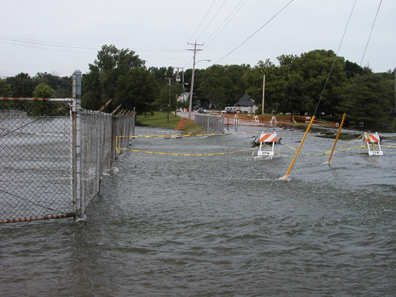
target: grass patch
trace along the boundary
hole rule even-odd
[[[168,117],[166,112],[156,112],[152,115],[150,114],[145,118],[144,115],[136,115],[136,126],[148,126],[165,128],[172,129],[176,129],[176,128],[186,134],[197,134],[205,132],[205,128],[194,124],[194,122],[189,120],[185,118],[183,119],[184,127],[181,127],[180,123],[181,117],[176,116],[172,113],[169,114],[169,122]]]
[[[166,112],[156,112],[152,115],[150,114],[149,113],[147,117],[144,117],[144,115],[137,115],[136,118],[136,125],[139,126],[147,126],[160,127],[172,129],[176,128],[180,120],[180,117],[175,115],[171,113],[169,114],[169,123],[167,119],[168,117],[168,116]]]

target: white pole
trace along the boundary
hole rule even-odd
[[[265,94],[265,74],[263,77],[263,88],[262,103],[262,117],[264,117],[264,110]]]
[[[195,42],[194,44],[188,43],[186,44],[190,45],[194,45],[194,50],[193,48],[194,53],[193,60],[193,69],[191,82],[190,93],[189,111],[189,118],[191,121],[191,115],[192,103],[193,89],[194,81],[195,71],[195,67],[196,61],[195,63],[196,57],[196,52],[198,51],[202,51],[202,49],[198,49],[197,51],[197,45],[202,46],[205,44],[198,44]]]
[[[194,81],[195,71],[195,67],[196,49],[196,42],[194,45],[193,68],[191,81],[190,92],[189,110],[189,118],[191,121],[191,115],[192,103],[193,89]]]
[[[81,74],[82,74],[80,70],[76,70],[73,74],[73,97],[74,101],[73,112],[73,166],[74,193],[73,197],[75,217],[80,217],[83,215],[85,208],[85,203],[84,198],[82,194],[82,183],[81,179],[82,175],[81,142]]]

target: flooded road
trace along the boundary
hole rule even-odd
[[[305,131],[277,128],[266,128],[267,133],[275,131],[285,144],[277,147],[283,154],[271,160],[252,156],[253,150],[231,153],[249,148],[253,139],[264,128],[240,127],[237,133],[215,136],[172,138],[135,138],[125,152],[112,164],[120,170],[102,179],[100,192],[87,208],[87,220],[76,222],[67,219],[0,225],[0,282],[3,296],[279,296],[394,296],[396,291],[396,149],[383,147],[384,156],[367,156],[351,150],[334,153],[331,165],[324,165],[329,156],[320,154],[331,150],[334,140],[318,137],[317,133],[309,133],[287,181],[280,180],[285,175],[295,152],[287,146],[297,148]],[[153,135],[176,134],[170,130],[136,127],[136,135]],[[383,145],[396,146],[395,134],[386,134]],[[337,147],[344,145],[352,140],[340,140]],[[165,155],[146,152],[176,153],[181,155]],[[352,143],[351,147],[361,145],[360,139]],[[206,156],[191,156],[191,154],[218,154]]]

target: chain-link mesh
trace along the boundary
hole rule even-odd
[[[82,199],[81,212],[83,213],[86,207],[94,196],[99,190],[99,186],[100,178],[104,172],[110,169],[112,157],[112,115],[88,110],[83,110],[81,113],[81,182],[82,189],[81,194],[84,199]]]
[[[134,135],[135,127],[135,116],[131,116],[123,115],[125,116],[120,116],[113,119],[113,135],[118,136],[132,136]],[[123,148],[128,146],[130,138],[126,137],[120,137],[122,138],[118,138],[117,144],[118,148]],[[116,159],[118,158],[119,154],[122,154],[122,151],[118,151],[115,149],[113,151],[113,158]],[[115,137],[113,137],[113,144],[112,146],[114,149],[116,144],[115,141]]]
[[[216,131],[222,133],[224,130],[224,117],[215,116],[203,115],[195,115],[194,118],[195,124],[203,127],[206,128],[208,134],[211,131]]]
[[[0,223],[72,216],[83,214],[87,205],[99,190],[100,179],[103,173],[110,169],[111,161],[119,156],[115,149],[115,136],[133,136],[135,127],[135,117],[128,115],[113,116],[110,114],[87,110],[77,111],[80,119],[79,128],[79,141],[76,141],[76,116],[72,114],[73,99],[17,100],[4,100],[0,99]],[[117,145],[122,148],[128,145],[128,137]],[[75,148],[78,144],[81,149],[78,155]],[[78,175],[76,167],[81,169]]]
[[[70,216],[73,212],[72,197],[72,134],[71,103],[70,99],[65,101],[27,101],[8,101],[0,100],[0,222],[41,219],[46,218]]]

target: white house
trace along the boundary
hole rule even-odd
[[[257,107],[254,102],[254,101],[250,96],[245,93],[238,101],[234,106],[236,107],[236,109],[241,111],[241,112],[245,111],[248,113],[255,113],[256,109],[257,111]]]

